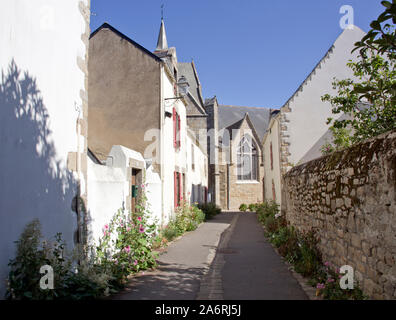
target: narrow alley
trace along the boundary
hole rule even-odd
[[[189,233],[170,244],[166,250],[159,257],[159,266],[157,270],[142,273],[133,278],[125,290],[111,298],[113,299],[128,300],[209,300],[213,299],[220,300],[260,300],[264,299],[301,300],[308,298],[285,264],[264,237],[263,230],[258,221],[255,213],[244,213],[234,212],[220,214],[213,219],[204,223],[195,231]]]

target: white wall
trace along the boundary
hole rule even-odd
[[[123,169],[111,167],[94,163],[92,160],[88,159],[88,186],[89,190],[88,195],[89,232],[90,237],[90,241],[97,242],[103,234],[103,227],[108,224],[114,215],[119,209],[124,208],[127,194],[128,186],[127,178]]]
[[[190,136],[187,135],[186,140],[187,159],[188,167],[187,165],[186,190],[187,201],[193,199],[193,185],[197,186],[206,187],[208,186],[207,156],[206,155]],[[199,202],[204,202],[204,194],[202,190],[201,195],[201,199],[199,199]],[[192,166],[193,162],[195,162],[194,171]],[[191,157],[194,153],[194,159]],[[195,150],[192,152],[192,148]],[[193,200],[197,200],[196,198]]]
[[[321,96],[327,93],[335,95],[336,91],[332,89],[333,77],[340,79],[353,78],[353,73],[346,65],[349,59],[355,59],[358,53],[350,54],[355,42],[359,41],[365,34],[362,30],[355,26],[353,30],[345,29],[335,42],[333,51],[328,59],[325,59],[310,80],[303,87],[303,91],[298,94],[290,104],[291,112],[286,114],[287,118],[291,121],[287,124],[290,146],[289,150],[291,154],[289,158],[289,162],[296,165],[299,161],[312,146],[328,129],[326,122],[327,118],[332,116],[330,103],[321,102]]]
[[[122,146],[117,145],[112,147],[105,165],[96,164],[89,159],[88,168],[88,209],[90,220],[89,228],[92,241],[97,241],[102,236],[104,225],[109,223],[116,212],[120,209],[127,209],[126,203],[128,195],[130,195],[130,184],[128,170],[130,170],[129,163],[131,159],[143,162],[146,168],[146,162],[140,153]],[[146,178],[145,178],[147,202],[151,214],[149,220],[151,222],[161,223],[161,181],[158,173],[153,172],[153,168],[150,164],[145,171]]]
[[[281,202],[281,179],[279,145],[279,113],[277,117],[272,118],[270,122],[269,127],[264,138],[264,166],[265,200],[273,200],[272,181],[274,181],[276,198],[276,201],[280,206]],[[271,170],[270,146],[272,142],[273,160],[273,166]]]
[[[58,1],[44,0],[1,0],[0,5],[0,68],[2,73],[0,99],[0,139],[1,143],[0,160],[0,236],[0,298],[4,293],[4,280],[8,272],[7,262],[14,256],[15,243],[26,224],[36,217],[40,219],[45,237],[53,236],[60,231],[70,247],[73,243],[73,235],[76,228],[76,214],[71,211],[72,198],[76,195],[76,178],[66,168],[68,152],[77,152],[76,122],[78,115],[75,109],[75,103],[81,107],[80,91],[84,91],[84,74],[77,65],[77,58],[85,59],[86,48],[80,37],[86,30],[85,20],[79,10],[79,0]],[[20,72],[10,77],[10,64],[14,61],[13,72]],[[81,1],[88,6],[90,0]],[[80,140],[82,151],[84,139]]]
[[[187,155],[186,146],[186,111],[184,103],[180,100],[169,100],[165,102],[165,110],[171,112],[174,105],[180,117],[181,125],[181,129],[180,133],[181,139],[181,145],[179,149],[175,149],[173,143],[173,121],[172,117],[165,117],[163,125],[163,160],[163,211],[164,223],[166,223],[173,214],[175,210],[174,205],[174,172],[177,165],[181,170],[182,168],[186,169],[186,159]],[[174,97],[173,85],[163,67],[162,69],[162,87],[164,99]]]

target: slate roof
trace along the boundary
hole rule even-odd
[[[179,77],[183,75],[187,80],[189,84],[189,92],[192,96],[192,97],[202,110],[205,114],[204,107],[204,102],[202,96],[201,85],[196,71],[193,62],[185,63],[180,61],[177,65],[178,69]]]
[[[271,109],[266,108],[262,107],[249,107],[239,106],[219,105],[218,110],[218,122],[219,130],[224,128],[237,126],[240,121],[245,117],[246,113],[248,113],[249,117],[260,140],[262,141],[269,124]]]

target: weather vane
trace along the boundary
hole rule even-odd
[[[161,7],[161,18],[163,21],[163,12],[164,4],[162,4]]]

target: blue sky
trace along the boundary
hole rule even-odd
[[[145,0],[91,0],[91,30],[93,31],[103,23],[107,22],[120,31],[152,52],[155,48],[161,20],[161,4],[164,4],[164,18],[169,46],[174,46],[177,50],[178,62],[189,62],[193,57],[203,88],[203,94],[205,98],[216,95],[220,104],[269,107],[274,108],[281,107],[294,92],[330,47],[342,31],[338,23],[342,16],[339,12],[342,5],[351,5],[354,10],[354,24],[367,32],[370,24],[383,10],[379,0],[258,0]]]

